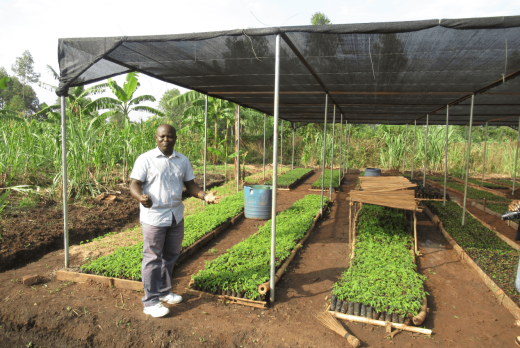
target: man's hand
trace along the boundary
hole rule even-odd
[[[216,191],[212,191],[214,192],[208,192],[204,197],[205,202],[209,204],[214,204],[218,203],[218,199],[220,198],[214,195],[218,192]]]
[[[139,200],[142,205],[147,208],[151,208],[153,204],[153,202],[150,196],[148,195],[141,195],[140,200]]]
[[[509,204],[508,209],[510,211],[515,211],[519,210],[520,206],[520,200],[514,200]]]

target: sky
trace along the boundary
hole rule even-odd
[[[0,65],[12,75],[11,66],[26,49],[33,55],[35,70],[41,74],[41,81],[51,84],[56,84],[45,66],[50,65],[58,72],[57,48],[58,38],[127,36],[142,35],[175,34],[277,26],[309,25],[312,14],[318,11],[326,14],[333,24],[384,22],[436,19],[505,16],[520,15],[520,0],[493,1],[485,0],[379,0],[350,1],[262,0],[218,0],[162,1],[151,0],[139,1],[91,0],[87,1],[61,0],[0,0]],[[150,94],[159,100],[166,90],[177,87],[140,74],[141,86],[136,94]],[[40,103],[54,104],[57,98],[54,93],[33,85]],[[130,119],[146,118],[147,114],[135,113]],[[125,76],[114,77],[122,86]],[[158,104],[150,102],[150,107]],[[187,90],[179,88],[183,92]]]

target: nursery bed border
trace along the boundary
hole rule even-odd
[[[424,206],[424,212],[436,226],[456,252],[460,258],[462,262],[464,262],[476,271],[480,277],[496,297],[500,304],[510,311],[510,312],[516,320],[520,320],[520,309],[516,303],[492,280],[458,244],[445,229],[442,222],[439,217],[431,212],[427,206]]]
[[[315,229],[317,223],[320,218],[323,218],[319,211],[314,218],[312,225],[294,248],[291,253],[275,273],[275,286],[283,275],[290,263],[294,258],[298,251],[302,248],[304,243]],[[190,288],[185,288],[186,291],[214,297],[224,297],[233,303],[258,308],[268,308],[268,298],[262,301],[254,300],[232,296],[215,294]],[[259,285],[259,289],[262,287],[266,288],[264,294],[270,289],[269,284],[270,284],[270,280],[267,282]],[[325,206],[323,210],[327,210],[332,203],[330,200]],[[189,286],[194,285],[191,280]]]
[[[90,280],[100,284],[105,284],[120,289],[132,290],[139,291],[143,290],[142,282],[133,280],[123,279],[115,277],[101,276],[92,274],[75,272],[64,270],[58,270],[56,274],[57,280],[62,281],[86,282]],[[176,262],[178,264],[194,253],[203,245],[215,237],[221,232],[230,226],[235,224],[245,216],[243,211],[236,216],[200,238],[191,245],[183,250],[182,250],[180,255]]]

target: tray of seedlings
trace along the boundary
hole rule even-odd
[[[429,334],[430,330],[411,327],[411,325],[421,325],[426,317],[426,294],[424,287],[425,277],[417,273],[413,251],[413,239],[410,233],[410,223],[402,210],[367,204],[363,204],[358,217],[358,222],[354,223],[355,243],[355,255],[351,261],[350,266],[333,286],[330,310],[337,318],[383,326],[389,325],[398,329]]]
[[[507,185],[490,182],[486,180],[483,183],[482,180],[481,180],[473,178],[468,178],[468,182],[477,186],[483,186],[484,188],[500,190],[506,190],[510,188]]]
[[[519,252],[503,240],[493,231],[483,225],[470,214],[466,215],[464,227],[461,223],[462,207],[454,202],[447,202],[445,207],[442,202],[424,201],[423,203],[426,207],[425,211],[434,222],[438,224],[440,230],[464,261],[472,266],[499,299],[501,303],[509,309],[517,319],[520,319],[520,311],[518,307],[520,296],[515,287],[515,276],[519,260]]]
[[[333,171],[332,186],[334,191],[338,191],[340,188],[340,172],[339,170],[335,170]],[[324,184],[324,190],[329,190],[330,186],[330,178],[331,174],[330,170],[326,169],[325,171]],[[313,191],[321,191],[322,183],[322,176],[320,176],[319,179],[314,182],[311,186],[310,190]],[[341,179],[341,182],[344,178],[344,175]]]
[[[482,186],[482,182],[476,179],[468,178],[468,187],[488,192],[492,194],[498,195],[506,197],[507,193],[502,191],[507,189],[506,187],[502,187],[498,185],[491,184],[486,185]],[[454,182],[463,185],[465,185],[465,181],[462,179],[457,178],[453,177],[452,180]],[[495,185],[495,188],[490,188],[491,185]]]
[[[308,168],[296,168],[282,175],[277,178],[277,188],[283,190],[289,190],[293,189],[310,176],[315,173],[312,169]],[[264,182],[264,185],[272,185],[272,180]]]
[[[243,217],[244,199],[243,190],[233,195],[225,198],[216,205],[208,205],[204,211],[184,217],[185,232],[181,252],[177,264],[192,255],[195,251],[239,219]],[[131,246],[121,247],[109,255],[102,256],[95,260],[83,264],[80,269],[80,273],[64,271],[58,271],[58,280],[85,281],[89,275],[93,275],[92,279],[98,282],[106,282],[113,285],[114,281],[108,279],[115,278],[126,280],[126,282],[116,282],[121,287],[135,289],[141,289],[141,268],[143,241]]]
[[[205,267],[192,277],[188,291],[201,292],[222,296],[234,303],[261,308],[267,308],[268,297],[266,294],[270,288],[271,229],[271,220],[269,220],[254,234],[231,248],[224,254],[213,260],[206,263]],[[280,279],[286,269],[313,229],[319,217],[320,205],[320,195],[308,195],[296,202],[288,209],[279,213],[276,218],[276,265],[277,269],[275,283]],[[327,201],[324,196],[324,205]]]

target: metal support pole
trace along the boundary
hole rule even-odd
[[[279,108],[279,88],[280,66],[280,41],[281,35],[277,33],[276,40],[275,63],[275,80],[274,103],[274,124],[273,129],[274,133],[273,140],[273,157],[272,194],[271,229],[271,247],[270,270],[270,301],[275,302],[275,286],[276,264],[276,221],[277,199],[277,179],[276,170],[277,166],[278,134]]]
[[[68,219],[68,208],[67,201],[68,197],[67,162],[66,133],[66,110],[65,97],[61,95],[61,117],[62,139],[62,176],[63,206],[64,230],[64,245],[65,263],[65,267],[68,268],[69,266],[69,242]]]
[[[470,120],[469,126],[468,143],[467,157],[466,166],[465,180],[464,191],[463,211],[462,220],[462,226],[464,226],[465,222],[466,205],[467,201],[468,175],[469,177],[469,165],[471,149],[471,140],[472,126],[473,118],[474,100],[474,96],[473,94],[471,99]]]
[[[333,118],[333,124],[332,143],[331,160],[330,179],[329,196],[329,200],[332,200],[332,196],[333,184],[332,180],[333,178],[333,174],[334,154],[334,146],[335,126],[335,113],[336,105],[334,105]]]
[[[339,134],[340,132],[340,137],[339,156],[339,168],[340,172],[339,179],[339,186],[341,186],[341,181],[343,174],[343,164],[342,160],[343,144],[343,135],[342,131],[343,127],[342,121],[343,123],[343,114],[341,114],[340,121],[340,127]]]
[[[206,176],[207,156],[207,129],[208,109],[208,95],[206,95],[205,98],[205,109],[204,130],[204,154],[203,179],[203,190],[205,193],[206,189]],[[204,201],[203,200],[203,204],[204,208],[206,206],[206,202]]]
[[[266,115],[264,112],[264,135],[263,152],[263,180],[265,180],[265,161],[266,143]]]
[[[408,132],[409,124],[406,125],[405,137],[405,141],[403,153],[403,174],[405,173],[406,157],[407,138]]]
[[[282,119],[281,122],[281,128],[280,145],[280,165],[281,175],[283,172],[283,125],[284,121]]]
[[[237,121],[238,119],[237,128],[237,176],[236,189],[237,193],[239,192],[240,180],[240,105],[237,105],[238,108]]]
[[[423,187],[425,187],[426,174],[427,160],[427,154],[428,136],[428,131],[429,119],[429,115],[427,114],[426,128],[425,147],[424,161],[423,178]]]
[[[466,170],[465,166],[466,164],[464,160],[464,153],[466,152],[467,144],[467,126],[466,124],[465,129],[464,147],[463,156],[462,154],[463,161],[461,177],[461,179],[464,179],[464,174]]]
[[[486,122],[485,140],[483,157],[483,161],[482,178],[482,187],[484,184],[485,168],[486,154],[487,146],[488,128],[488,122]]]
[[[296,128],[295,127],[295,123],[291,123],[292,125],[293,130],[292,153],[292,163],[291,168],[293,171],[294,167],[294,162],[295,144],[295,132]]]
[[[519,123],[517,141],[517,146],[515,158],[514,173],[513,182],[512,195],[514,195],[516,182],[517,166],[518,155],[520,142],[520,117],[519,119]]]
[[[323,204],[324,188],[325,166],[326,141],[327,121],[328,96],[328,94],[326,94],[325,106],[324,121],[323,149],[322,154],[322,173],[321,194],[321,201],[320,212],[320,216],[323,216]]]
[[[416,119],[414,122],[414,138],[413,142],[412,159],[411,174],[411,178],[413,181],[414,175],[414,163],[415,153],[416,135],[417,128]]]
[[[445,168],[444,187],[443,204],[445,207],[446,201],[446,197],[447,177],[448,172],[447,161],[448,147],[449,127],[449,104],[447,105],[446,118],[446,134],[445,155],[445,161],[444,159]]]
[[[350,136],[351,124],[349,124],[348,132],[347,147],[346,159],[345,174],[346,176],[348,173],[348,166],[349,156],[349,152]],[[346,121],[346,125],[347,123],[349,121]]]

